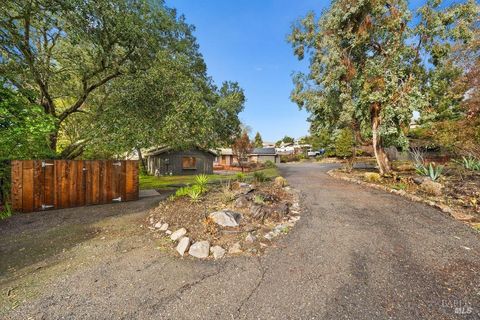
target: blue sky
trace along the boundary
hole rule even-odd
[[[329,5],[329,1],[307,0],[166,0],[167,5],[177,9],[178,13],[186,16],[186,21],[196,27],[195,35],[207,65],[209,74],[218,86],[225,80],[237,81],[245,91],[247,100],[245,110],[240,116],[241,120],[252,129],[251,136],[258,131],[262,134],[263,140],[273,142],[287,135],[298,137],[308,134],[307,112],[300,109],[288,99],[293,86],[291,78],[291,72],[307,70],[308,61],[298,61],[294,55],[290,45],[285,41],[292,23],[299,18],[305,16],[308,11],[312,10],[318,15]],[[425,0],[411,0],[409,8],[414,9],[423,4]],[[447,0],[448,5],[455,0]]]
[[[293,54],[290,45],[285,41],[292,22],[314,8],[317,13],[328,4],[327,2],[308,0],[234,0],[168,0],[166,5],[177,9],[179,14],[184,14],[188,23],[195,25],[196,29],[195,34],[208,68],[208,72],[218,86],[225,80],[237,81],[245,91],[247,100],[245,110],[240,116],[241,120],[252,129],[252,136],[258,130],[265,141],[277,141],[286,134],[296,138],[308,134],[307,112],[300,110],[289,98],[292,87],[291,72],[300,70],[304,70],[307,66],[306,62],[299,62]]]

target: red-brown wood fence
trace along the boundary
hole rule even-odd
[[[11,164],[11,198],[13,210],[19,212],[28,212],[100,204],[137,200],[139,196],[138,177],[138,161],[131,160],[121,161],[102,161],[94,160],[90,161],[78,160],[14,160]]]

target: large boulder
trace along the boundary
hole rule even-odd
[[[178,240],[179,239],[184,236],[187,232],[185,228],[182,228],[177,230],[170,235],[170,238],[174,241]]]
[[[210,218],[216,223],[221,226],[228,227],[238,227],[241,219],[242,219],[242,215],[239,213],[228,210],[222,210],[220,211],[214,212],[209,215]]]
[[[208,257],[210,249],[210,245],[208,241],[199,241],[190,246],[189,253],[190,255],[194,257],[203,259]]]
[[[176,248],[176,251],[182,256],[184,256],[184,254],[189,247],[190,245],[190,239],[187,237],[181,237]]]

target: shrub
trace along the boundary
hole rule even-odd
[[[266,181],[267,178],[264,172],[257,171],[256,173],[255,171],[253,175],[254,181],[258,182],[262,182]]]
[[[175,193],[175,197],[180,197],[187,196],[189,191],[190,187],[182,187],[178,189],[177,189]]]
[[[276,177],[274,181],[275,185],[280,186],[278,187],[283,187],[287,186],[287,180],[284,178],[280,176],[278,177]]]
[[[371,183],[378,182],[381,180],[381,175],[375,172],[366,172],[364,175],[364,177],[367,182],[373,182]]]
[[[268,168],[274,168],[276,167],[275,163],[270,160],[268,160],[264,162],[265,167]]]
[[[240,182],[246,181],[245,180],[246,177],[245,174],[240,172],[236,174],[235,179]]]
[[[342,129],[339,134],[335,140],[335,153],[337,157],[348,158],[346,157],[351,157],[353,154],[352,150],[354,145],[354,137],[352,131],[348,129]]]

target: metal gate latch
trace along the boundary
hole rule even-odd
[[[117,202],[121,202],[122,201],[122,197],[120,195],[120,197],[112,199],[112,201]]]
[[[46,205],[42,204],[41,207],[42,210],[46,210],[47,209],[52,208],[55,206],[53,205]]]
[[[42,167],[50,166],[54,166],[54,164],[52,163],[48,163],[44,161],[42,161]]]
[[[120,162],[114,162],[113,165],[116,166],[120,166],[123,164]]]

